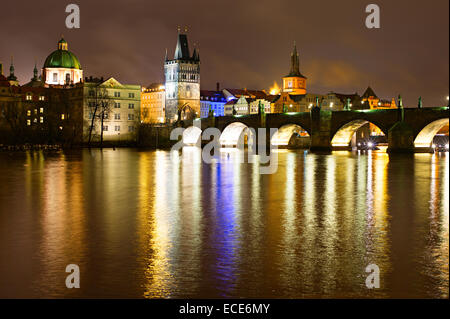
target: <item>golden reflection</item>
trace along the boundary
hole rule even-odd
[[[281,216],[282,236],[283,246],[287,248],[282,251],[283,258],[283,265],[282,270],[284,274],[281,277],[284,286],[288,286],[292,280],[296,280],[296,274],[300,272],[298,268],[296,252],[299,244],[298,239],[298,228],[296,223],[299,212],[296,210],[297,196],[297,187],[296,182],[299,178],[297,170],[297,154],[293,152],[286,153],[286,166],[283,179],[285,180],[285,186],[283,191],[284,195],[284,203]]]
[[[62,272],[68,264],[74,263],[82,267],[84,261],[86,250],[86,223],[83,202],[83,197],[82,164],[78,161],[68,161],[62,152],[57,158],[47,158],[45,161],[45,167],[43,176],[38,178],[42,181],[42,214],[41,225],[43,233],[40,251],[42,258],[44,272],[39,280],[49,284],[49,294],[52,295],[57,292],[61,291],[64,287],[55,289],[50,283],[55,280],[55,275],[60,278],[64,278],[64,273]],[[44,160],[43,154],[38,155],[40,166]]]
[[[168,206],[170,191],[167,187],[170,187],[167,176],[169,169],[168,163],[170,163],[167,152],[157,151],[151,154],[145,153],[141,153],[140,162],[140,172],[139,176],[140,182],[140,201],[138,227],[138,232],[140,235],[140,242],[141,246],[139,250],[142,251],[145,265],[145,276],[143,284],[145,298],[169,298],[173,292],[171,267],[170,260],[170,252],[172,245],[170,238],[170,227],[176,227],[176,225],[171,225],[169,217],[170,211]]]
[[[431,249],[431,257],[435,266],[440,268],[439,275],[441,283],[439,287],[441,295],[448,299],[449,269],[449,260],[448,256],[449,246],[449,213],[448,215],[449,196],[448,192],[449,176],[448,153],[443,154],[445,155],[435,153],[431,157],[431,170],[430,193],[430,227],[429,242],[432,243],[438,242],[439,244],[426,249]]]
[[[323,222],[324,228],[323,232],[327,235],[323,237],[324,249],[324,256],[326,257],[323,261],[322,267],[328,270],[323,275],[321,282],[323,291],[328,294],[335,290],[336,282],[338,276],[339,267],[337,262],[336,253],[338,239],[337,236],[337,231],[338,227],[336,219],[336,162],[336,156],[327,156],[324,164],[326,169],[324,195],[323,203],[324,207],[324,218]]]
[[[319,199],[316,194],[317,180],[316,182],[317,161],[317,155],[313,154],[307,154],[304,158],[304,178],[303,189],[302,187],[304,201],[301,205],[301,211],[303,223],[301,225],[302,243],[303,241],[302,250],[303,252],[307,252],[304,257],[300,259],[301,271],[300,279],[309,290],[311,292],[311,287],[314,287],[316,268],[315,270],[316,264],[314,260],[309,254],[317,255],[317,249],[316,245],[318,233],[317,232],[318,228],[317,219],[318,206],[321,205],[315,202]]]
[[[388,184],[388,171],[389,155],[381,152],[370,152],[372,157],[368,160],[372,163],[369,167],[371,169],[370,178],[371,187],[370,188],[371,194],[369,195],[371,202],[368,206],[372,209],[372,212],[368,214],[369,219],[368,220],[368,232],[371,238],[369,250],[371,253],[377,256],[377,258],[371,257],[370,262],[375,263],[382,269],[383,273],[388,274],[391,270],[389,232],[389,224],[390,216],[387,207],[387,202],[389,201]],[[381,283],[384,287],[385,285],[382,279]],[[368,181],[368,191],[369,189],[369,179]]]

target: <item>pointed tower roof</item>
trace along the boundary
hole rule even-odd
[[[371,87],[369,86],[366,90],[364,94],[363,93],[362,98],[367,98],[371,97],[378,98],[377,96]]]
[[[35,64],[33,72],[33,76],[32,81],[38,81],[38,72],[36,64],[36,61]]]
[[[299,67],[300,62],[299,61],[299,55],[297,51],[296,44],[295,40],[294,42],[294,46],[293,51],[291,54],[291,64],[290,73],[286,76],[289,77],[298,77],[307,78],[301,74]]]
[[[175,60],[181,59],[182,60],[188,60],[191,58],[190,57],[187,36],[188,35],[179,33],[178,36],[177,46],[176,47],[174,57]]]

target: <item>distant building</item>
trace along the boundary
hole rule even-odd
[[[179,33],[177,44],[175,51],[174,58],[169,60],[166,52],[165,64],[164,65],[166,98],[165,115],[167,122],[173,122],[178,120],[180,115],[182,120],[183,119],[200,117],[200,58],[197,50],[195,48],[192,56],[190,55],[189,50],[187,35]]]
[[[214,116],[224,116],[225,112],[224,107],[227,101],[223,93],[224,92],[219,91],[201,90],[200,93],[201,115],[202,119],[208,117],[210,110]]]
[[[264,113],[271,113],[271,104],[270,97],[272,96],[268,96],[268,98],[264,99],[255,99],[254,101],[250,102],[250,114],[258,114],[260,111],[260,109],[264,111]]]
[[[235,115],[236,113],[235,109],[235,105],[237,101],[237,99],[230,99],[224,106],[224,115],[227,116]]]
[[[58,43],[58,49],[50,54],[45,61],[43,68],[43,80],[46,85],[52,85],[63,86],[76,84],[82,82],[83,78],[83,71],[80,63],[77,57],[73,53],[68,50],[68,43],[62,38]]]
[[[265,90],[249,90],[245,88],[246,89],[225,89],[224,88],[223,93],[227,101],[231,100],[232,99],[237,99],[243,96],[247,98],[258,99],[264,99],[268,97],[268,95]]]
[[[84,143],[89,140],[90,130],[92,126],[91,141],[98,142],[103,132],[103,141],[115,142],[119,143],[124,142],[134,142],[137,138],[137,132],[140,122],[141,85],[129,85],[123,84],[113,78],[106,80],[100,79],[86,78],[83,86],[83,121],[84,119],[83,139]],[[103,131],[102,128],[102,113],[104,113],[103,122]]]
[[[142,89],[141,98],[141,123],[150,124],[165,123],[165,88],[163,84],[158,83],[154,83],[147,87]]]
[[[370,109],[387,109],[396,108],[396,103],[394,97],[390,100],[382,99],[378,98],[378,97],[370,86],[369,86],[361,97],[361,100],[362,104],[368,103],[370,107]]]
[[[255,101],[255,99],[247,97],[243,95],[242,95],[237,99],[233,99],[226,103],[225,106],[225,115],[246,115],[250,114],[250,104]]]

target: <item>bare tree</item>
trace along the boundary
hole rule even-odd
[[[23,136],[23,128],[26,122],[26,119],[20,106],[18,99],[13,101],[8,101],[2,102],[1,108],[1,115],[10,128],[11,136],[14,141],[15,142],[19,141]]]
[[[99,85],[97,85],[94,90],[89,93],[88,104],[91,116],[91,121],[89,129],[89,133],[88,146],[91,147],[93,133],[96,122],[98,119],[100,122],[100,146],[103,147],[103,142],[104,122],[108,117],[111,110],[113,101],[109,98],[107,90]]]

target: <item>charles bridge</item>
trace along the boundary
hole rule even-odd
[[[351,149],[350,145],[352,137],[357,130],[367,123],[371,123],[377,126],[388,139],[388,152],[431,152],[433,139],[437,132],[449,123],[449,107],[421,108],[409,108],[339,111],[326,111],[314,106],[310,112],[293,113],[255,114],[249,115],[213,117],[178,122],[178,125],[186,129],[182,139],[188,144],[195,144],[201,137],[201,133],[208,128],[215,127],[222,132],[220,139],[222,144],[229,146],[236,146],[240,136],[251,128],[258,134],[258,128],[266,128],[267,139],[272,141],[273,135],[268,128],[275,128],[283,132],[289,139],[297,129],[301,129],[310,135],[310,151],[329,151],[339,149]]]

